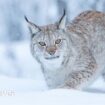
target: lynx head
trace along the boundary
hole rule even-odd
[[[67,39],[68,39],[65,31],[66,19],[65,10],[64,13],[59,22],[54,24],[50,24],[45,26],[38,26],[31,22],[25,17],[26,20],[28,24],[30,32],[31,32],[31,45],[32,53],[34,56],[35,57],[40,61],[42,62],[42,58],[44,61],[53,62],[55,60],[56,60],[60,59],[64,57],[66,52],[65,50],[67,49]]]

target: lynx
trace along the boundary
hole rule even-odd
[[[28,24],[30,32],[31,32],[31,49],[33,57],[40,63],[46,82],[49,88],[66,88],[83,89],[87,88],[94,81],[104,72],[105,64],[105,14],[101,12],[95,11],[87,11],[83,12],[76,17],[75,18],[75,19],[71,21],[73,22],[67,23],[66,19],[66,15],[65,10],[60,20],[56,23],[43,26],[39,26],[30,21],[29,21],[26,16],[25,18]]]

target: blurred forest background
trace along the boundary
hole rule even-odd
[[[63,8],[65,8],[67,12],[67,16],[69,21],[73,19],[76,15],[85,10],[94,10],[105,11],[105,0],[0,0],[0,42],[3,41],[1,42],[13,41],[17,41],[29,39],[29,35],[27,35],[28,33],[27,29],[27,25],[24,19],[24,15],[25,15],[32,21],[39,25],[44,25],[50,23],[56,22],[60,18],[61,14],[62,16]]]
[[[87,10],[96,10],[105,12],[105,0],[0,0],[0,75],[4,75],[16,77],[21,77],[36,78],[40,78],[40,67],[36,61],[35,61],[31,55],[30,51],[29,42],[30,37],[26,22],[24,18],[24,15],[28,17],[27,18],[33,22],[38,25],[45,25],[51,23],[53,23],[59,20],[63,12],[64,7],[65,8],[67,12],[67,20],[70,21],[81,12]]]

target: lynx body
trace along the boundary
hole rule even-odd
[[[26,18],[26,20],[28,23],[31,34],[31,48],[32,54],[35,58],[41,64],[42,70],[49,88],[56,88],[61,87],[68,88],[83,89],[85,88],[94,81],[98,77],[103,73],[105,65],[105,14],[101,12],[95,11],[85,11],[80,14],[70,23],[66,24],[66,17],[65,12],[58,23],[46,25],[47,26],[38,26],[31,22]]]

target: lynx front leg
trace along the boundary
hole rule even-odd
[[[80,89],[84,89],[85,88],[96,79],[98,70],[97,65],[95,61],[91,55],[91,57],[89,56],[91,60],[87,59],[88,60],[83,60],[85,61],[81,63],[83,64],[79,63],[82,61],[80,60],[81,61],[77,63],[80,65],[77,66],[78,68],[74,70],[72,71],[74,72],[70,73],[65,81],[64,86],[63,84],[63,88],[69,88]]]
[[[95,73],[96,75],[95,71],[97,70],[89,71],[91,70],[80,70],[82,71],[74,72],[72,73],[67,81],[65,81],[65,85],[62,87],[67,88],[71,88],[80,89],[84,88],[95,79]]]

